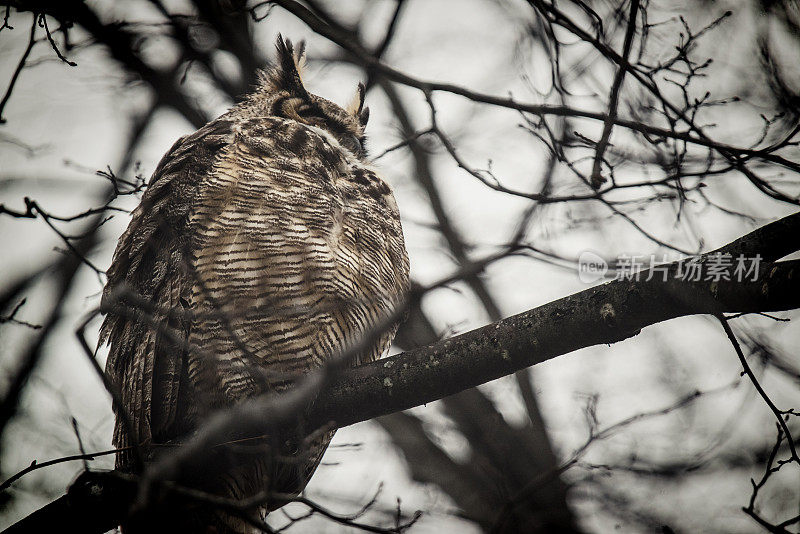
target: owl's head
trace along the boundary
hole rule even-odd
[[[269,115],[287,118],[325,130],[335,137],[343,147],[362,160],[367,156],[364,147],[365,137],[364,132],[369,116],[369,107],[364,107],[365,87],[360,82],[350,103],[345,109],[326,99],[310,93],[305,88],[301,77],[305,61],[305,45],[302,41],[295,47],[289,39],[284,40],[279,34],[277,41],[277,56],[275,66],[261,76],[261,87],[259,93],[265,94]]]

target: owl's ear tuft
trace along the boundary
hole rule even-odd
[[[369,113],[370,115],[369,107],[365,107],[361,111],[358,116],[359,123],[360,123],[362,127],[366,126],[369,119]]]
[[[295,48],[290,39],[284,39],[279,33],[276,44],[277,52],[276,64],[267,74],[263,81],[272,91],[286,90],[296,96],[308,99],[308,94],[302,82],[302,74],[305,63],[305,41],[300,41]]]
[[[359,83],[355,94],[346,108],[347,113],[356,118],[362,127],[366,126],[369,116],[369,109],[363,107],[365,98],[366,88],[363,83]]]
[[[300,40],[296,45],[293,55],[296,70],[298,74],[302,78],[306,65],[306,44],[305,40]]]
[[[353,116],[358,117],[362,110],[364,102],[366,89],[363,83],[359,83],[356,92],[347,106],[346,110],[349,114]]]

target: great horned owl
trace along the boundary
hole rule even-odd
[[[194,133],[179,139],[162,159],[115,252],[104,294],[105,307],[111,310],[102,326],[101,341],[111,343],[106,372],[118,390],[133,428],[130,434],[118,412],[113,444],[121,449],[137,443],[146,456],[157,454],[159,444],[178,442],[201,423],[205,414],[267,391],[278,390],[298,374],[308,372],[356,341],[400,300],[408,285],[408,263],[398,211],[391,190],[368,163],[364,149],[364,130],[369,115],[362,84],[347,110],[306,91],[300,76],[304,49],[278,37],[276,66],[262,76],[258,87],[244,101]],[[200,482],[203,488],[231,498],[243,498],[265,489],[283,493],[297,493],[306,485],[333,433],[318,435],[305,453],[280,451],[233,464],[223,477]],[[247,532],[244,523],[221,512],[199,511],[176,522],[184,531]],[[356,360],[373,361],[390,345],[396,326]],[[119,470],[135,470],[130,452],[121,452],[116,459]],[[282,505],[278,499],[266,502],[266,510]]]

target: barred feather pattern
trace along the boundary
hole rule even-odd
[[[161,444],[181,440],[201,422],[205,414],[267,391],[280,391],[293,379],[316,368],[360,340],[361,335],[388,315],[407,289],[409,268],[398,211],[390,188],[366,161],[360,147],[345,147],[347,138],[362,139],[367,113],[360,104],[347,111],[296,86],[300,75],[287,77],[285,70],[300,63],[288,43],[279,42],[280,65],[250,98],[191,135],[180,139],[161,161],[115,252],[104,294],[104,306],[110,310],[101,330],[101,342],[110,342],[106,372],[119,390],[133,428],[129,431],[118,413],[113,443],[120,448],[137,443],[148,456]],[[284,451],[272,451],[234,463],[221,479],[207,482],[205,487],[230,498],[244,498],[265,489],[283,493],[300,493],[315,469],[333,434],[325,431],[288,459]],[[245,522],[219,512],[200,511],[183,522],[186,531],[250,532]],[[353,362],[373,361],[387,349],[396,331],[396,325]],[[118,454],[118,469],[133,470],[131,453]],[[265,512],[283,503],[266,502]]]

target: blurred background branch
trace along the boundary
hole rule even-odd
[[[670,263],[685,253],[703,253],[795,210],[799,199],[798,10],[794,2],[637,2],[474,1],[468,3],[401,1],[361,2],[203,0],[114,2],[0,1],[3,96],[0,106],[0,218],[5,274],[0,292],[3,344],[2,473],[9,477],[40,454],[50,457],[75,453],[70,431],[51,424],[53,410],[90,406],[78,422],[98,429],[96,450],[107,448],[108,401],[97,383],[91,403],[76,393],[91,376],[76,348],[60,350],[82,313],[94,305],[112,245],[158,157],[182,134],[197,128],[243,96],[267,65],[275,32],[308,40],[310,69],[340,101],[360,79],[368,84],[373,153],[399,199],[416,282],[423,286],[460,270],[467,275],[415,302],[395,344],[407,351],[582,290],[576,268],[587,249],[607,263],[609,278],[625,271],[632,261]],[[569,461],[599,420],[619,420],[715,387],[740,372],[726,337],[699,320],[680,319],[599,353],[594,349],[446,398],[443,402],[377,419],[385,434],[360,430],[352,440],[369,439],[382,459],[391,453],[379,447],[386,435],[399,451],[392,490],[428,513],[412,529],[472,528],[476,531],[563,530],[647,529],[748,531],[755,525],[778,532],[792,529],[798,495],[791,479],[786,432],[775,433],[773,414],[756,398],[735,391],[681,405],[653,423],[630,425],[576,463]],[[732,326],[755,376],[780,407],[798,406],[797,325],[751,314]],[[38,482],[3,493],[6,525],[60,492],[75,471],[43,471]],[[766,237],[759,232],[726,250],[733,256],[761,254],[765,267],[798,249],[793,222]],[[318,490],[333,502],[347,492],[359,499],[358,483],[324,485]],[[480,270],[468,266],[516,241],[520,248]],[[720,497],[698,506],[687,496],[710,484]],[[747,289],[743,311],[765,311]],[[371,516],[387,521],[386,507],[372,506]],[[769,298],[791,298],[790,283]],[[332,450],[346,466],[357,459]],[[788,276],[789,265],[775,264],[779,276]],[[37,438],[39,424],[51,439]],[[792,411],[785,425],[797,428]],[[663,313],[667,302],[650,303]]]

